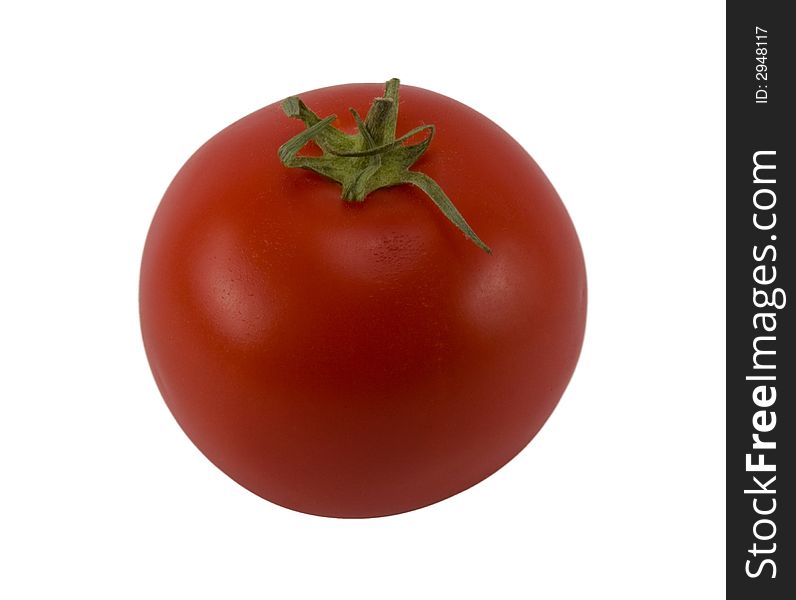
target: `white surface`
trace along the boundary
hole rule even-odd
[[[724,592],[724,3],[677,1],[658,6],[635,2],[404,2],[207,3],[5,3],[0,11],[0,107],[0,345],[0,451],[3,489],[0,496],[0,596],[4,598],[422,598],[721,598]],[[458,98],[498,122],[527,148],[554,182],[575,221],[585,250],[590,284],[589,323],[581,363],[557,411],[529,448],[491,479],[442,504],[397,517],[360,521],[321,519],[278,508],[245,491],[205,460],[180,431],[159,396],[142,351],[137,318],[137,276],[144,237],[158,201],[177,169],[202,142],[233,120],[292,93],[349,81],[383,81],[392,76]],[[372,39],[376,52],[359,46]]]

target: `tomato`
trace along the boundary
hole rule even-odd
[[[171,412],[190,439],[219,468],[244,487],[270,501],[305,513],[338,517],[380,517],[420,508],[458,493],[491,475],[529,443],[556,406],[574,370],[582,343],[586,311],[585,268],[578,238],[561,200],[539,167],[517,142],[490,120],[459,102],[422,88],[401,86],[397,134],[433,122],[435,137],[410,170],[424,173],[439,185],[484,245],[480,248],[417,187],[407,184],[378,188],[361,201],[341,199],[341,185],[313,171],[283,166],[277,150],[306,127],[286,116],[277,102],[230,125],[202,146],[179,171],[158,207],[145,244],[140,279],[140,317],[145,348],[155,380]],[[318,116],[339,115],[332,124],[348,134],[358,132],[356,118],[345,109],[352,106],[363,114],[384,88],[374,84],[352,84],[319,89],[299,96]],[[312,141],[301,155],[321,155]]]

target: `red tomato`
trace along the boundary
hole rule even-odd
[[[427,122],[437,125],[435,139],[413,168],[434,178],[493,254],[482,251],[449,222],[422,191],[408,184],[378,189],[361,202],[342,201],[340,185],[313,172],[282,166],[276,149],[305,128],[273,104],[238,121],[212,138],[188,160],[168,189],[153,220],[144,251],[140,285],[140,312],[144,344],[157,384],[175,418],[196,446],[225,473],[249,490],[277,504],[307,513],[339,517],[373,517],[405,512],[442,500],[479,482],[508,462],[533,438],[557,404],[573,372],[582,342],[586,310],[586,285],[583,258],[575,230],[554,188],[524,149],[493,122],[459,102],[424,89],[402,86],[397,135]],[[383,86],[355,83],[302,93],[301,99],[320,116],[339,114],[335,125],[348,133],[357,130],[349,105],[364,114]]]

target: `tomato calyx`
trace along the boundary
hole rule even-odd
[[[409,169],[427,149],[435,133],[435,125],[424,125],[416,127],[400,137],[395,138],[398,108],[399,80],[394,78],[386,82],[384,96],[374,99],[364,121],[354,108],[350,109],[359,131],[351,136],[332,126],[336,114],[321,119],[296,96],[283,100],[282,109],[288,117],[301,120],[308,128],[281,145],[278,151],[281,162],[287,167],[308,169],[342,184],[342,198],[347,201],[363,201],[368,194],[380,188],[410,183],[425,192],[446,217],[478,247],[491,254],[490,248],[482,242],[440,186],[429,175]],[[297,153],[311,140],[323,151],[323,156],[304,156]],[[406,143],[420,134],[426,134],[420,142]]]

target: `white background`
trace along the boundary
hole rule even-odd
[[[0,8],[0,274],[1,375],[0,380],[0,596],[4,598],[402,598],[720,598],[724,596],[724,4],[720,2],[394,2],[135,2],[28,2]],[[555,184],[580,231],[591,287],[587,336],[579,367],[557,411],[529,448],[496,475],[458,497],[412,513],[375,520],[333,520],[298,514],[263,501],[228,479],[199,454],[171,418],[148,370],[137,322],[137,276],[145,234],[160,197],[183,161],[213,133],[253,110],[298,92],[337,83],[385,80],[392,77],[454,97],[495,120],[530,151]]]

